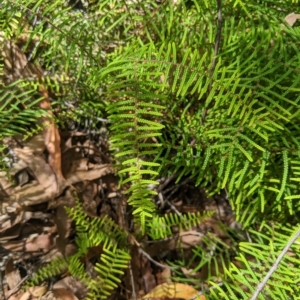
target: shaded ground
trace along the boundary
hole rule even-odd
[[[74,242],[74,226],[62,206],[74,206],[73,188],[77,192],[85,212],[91,217],[101,217],[108,215],[119,225],[126,223],[127,228],[131,228],[130,208],[126,207],[126,198],[118,187],[118,178],[114,174],[109,153],[105,126],[97,134],[78,131],[61,131],[62,179],[49,164],[49,155],[44,146],[45,142],[42,132],[25,142],[16,137],[4,140],[11,151],[11,180],[7,179],[7,175],[2,171],[0,182],[2,188],[1,193],[2,207],[0,235],[1,241],[1,250],[2,290],[7,297],[19,288],[23,279],[34,273],[44,264],[59,256],[72,254],[76,249]],[[152,242],[146,239],[142,244],[143,249],[136,249],[137,255],[133,256],[132,265],[133,276],[136,281],[135,291],[141,296],[149,292],[157,285],[168,281],[170,276],[177,276],[169,267],[162,268],[167,262],[188,261],[193,257],[192,246],[200,245],[213,254],[215,248],[204,244],[202,236],[214,236],[211,240],[219,240],[231,247],[232,239],[227,229],[222,228],[222,224],[233,228],[237,227],[226,197],[226,193],[208,199],[201,188],[195,187],[192,179],[184,178],[176,185],[176,174],[168,178],[161,178],[157,189],[158,195],[155,201],[160,212],[166,214],[173,212],[177,214],[184,214],[193,212],[214,211],[215,213],[210,219],[189,230],[179,232],[179,228],[173,228],[174,236],[167,240]],[[66,290],[76,295],[78,299],[84,299],[85,289],[65,272],[56,278],[51,278],[39,292],[45,294],[48,289],[53,290],[62,287],[61,294]],[[207,266],[196,272],[192,272],[199,262],[194,260],[189,269],[182,265],[180,273],[195,282],[207,279]],[[129,297],[131,289],[130,275],[124,277],[123,286],[118,289],[112,299],[120,299]],[[93,268],[101,250],[93,249],[86,262],[86,268]],[[24,291],[10,297],[10,299],[23,299]],[[176,246],[178,237],[182,244],[183,251]],[[32,295],[28,299],[39,299]]]

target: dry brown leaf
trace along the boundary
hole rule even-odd
[[[51,291],[50,291],[42,297],[38,298],[41,300],[78,300],[78,298],[70,291],[66,289],[60,288],[58,289],[54,289]]]
[[[5,269],[5,274],[8,285],[11,290],[15,288],[20,283],[21,279],[20,273],[18,269],[15,268],[14,263],[12,258],[10,258],[6,264]]]
[[[76,161],[73,162],[72,166],[66,175],[66,180],[72,184],[86,180],[91,181],[104,176],[107,174],[115,173],[113,168],[112,165],[108,164],[99,165],[88,163],[87,159],[83,159]]]
[[[144,255],[140,254],[140,268],[139,270],[143,280],[143,287],[146,293],[152,290],[157,285],[156,282],[155,277],[153,274],[153,270],[149,261]]]
[[[13,190],[13,183],[12,181],[8,179],[7,172],[0,172],[0,185],[2,190],[6,192],[6,193],[10,195],[11,193],[12,188]]]
[[[156,280],[158,285],[165,283],[169,283],[173,282],[171,280],[171,271],[170,266],[169,268],[166,264],[166,266],[161,272],[157,272],[155,276],[156,276]]]
[[[31,296],[35,297],[39,297],[43,296],[46,292],[47,291],[47,287],[45,286],[33,286],[35,287],[30,287],[28,290],[31,295]]]
[[[42,156],[45,150],[45,145],[44,138],[42,133],[39,133],[31,137],[24,142],[24,145],[33,151],[34,155],[38,155]]]
[[[43,133],[45,145],[48,151],[49,159],[49,164],[52,168],[58,177],[59,176],[62,180],[63,176],[61,166],[61,152],[60,143],[61,143],[59,131],[54,122],[51,118],[45,115],[42,121],[43,126],[45,126]],[[45,87],[41,85],[40,90],[41,94],[43,95],[43,99],[40,103],[40,107],[48,112],[52,116],[53,114],[48,92]]]
[[[47,291],[47,287],[45,286],[33,286],[35,287],[30,287],[26,292],[20,295],[19,300],[24,300],[43,299],[42,297]],[[11,298],[12,297],[8,298],[11,299]]]
[[[27,252],[33,252],[43,250],[44,252],[48,252],[54,245],[54,240],[52,235],[48,234],[42,234],[35,237],[26,239],[25,250]]]
[[[44,203],[49,201],[54,197],[51,191],[52,190],[50,182],[49,185],[49,189],[46,191],[50,193],[45,193],[45,189],[43,187],[40,183],[36,181],[32,181],[31,183],[19,188],[18,186],[15,190],[15,195],[14,195],[10,197],[12,201],[12,202],[16,202],[22,205],[23,206],[29,206]]]
[[[190,231],[185,231],[180,233],[180,237],[178,242],[180,246],[184,249],[188,249],[196,245],[198,245],[201,243],[203,236],[203,234],[195,230],[188,230]]]
[[[61,289],[65,289],[69,290],[74,294],[80,299],[86,299],[87,289],[80,281],[75,278],[71,276],[69,276],[60,280],[53,285],[53,290]]]
[[[28,291],[23,294],[22,295],[19,299],[20,300],[29,300],[31,297],[31,295]]]
[[[179,298],[188,300],[192,298],[195,299],[201,300],[205,300],[205,297],[201,295],[197,296],[198,292],[197,290],[196,290],[192,287],[188,285],[180,283],[166,283],[159,285],[156,287],[149,293],[142,298],[143,299],[160,298]]]
[[[25,168],[29,168],[34,175],[37,180],[23,186],[15,188],[15,193],[13,196],[15,201],[19,202],[23,205],[28,206],[38,204],[49,201],[59,195],[63,191],[67,184],[64,180],[60,178],[56,175],[51,167],[45,160],[42,156],[35,155],[33,151],[29,147],[25,147],[22,149],[18,148],[13,150],[20,160],[20,161],[14,165],[11,171],[13,175],[14,174]]]
[[[17,216],[12,216],[14,217],[7,216],[6,220],[3,220],[2,224],[0,224],[0,232],[1,236],[0,237],[0,241],[3,240],[3,236],[5,236],[5,239],[12,239],[18,236],[20,236],[19,235],[22,225],[20,224],[23,219],[24,212],[21,211]]]
[[[53,293],[56,297],[57,300],[78,300],[78,299],[71,291],[64,289],[53,289]]]
[[[1,244],[2,247],[13,252],[36,252],[41,250],[44,252],[48,252],[55,245],[53,236],[49,234],[42,234],[35,237],[30,237],[24,240],[9,241]]]
[[[56,245],[59,251],[65,256],[65,252],[66,248],[67,238],[70,234],[72,221],[70,217],[67,214],[65,208],[61,205],[57,207],[56,212],[55,221],[57,228],[58,233],[58,237],[56,239]]]
[[[300,14],[290,13],[290,14],[286,16],[284,20],[291,26],[293,26],[298,19],[300,19]]]

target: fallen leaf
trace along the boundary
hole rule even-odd
[[[31,296],[36,297],[40,297],[44,295],[47,291],[47,287],[45,286],[33,286],[35,287],[30,287],[28,290],[31,295]]]
[[[33,252],[42,250],[42,251],[46,252],[50,250],[54,245],[54,240],[52,235],[48,234],[42,234],[35,237],[27,239],[25,245],[25,251],[28,252]]]
[[[20,300],[29,300],[31,297],[31,295],[28,291],[24,293],[19,299]]]
[[[86,297],[87,292],[87,288],[78,280],[75,278],[71,276],[69,276],[60,280],[53,285],[53,290],[64,289],[68,290],[70,291],[80,299],[85,299]]]
[[[34,155],[38,155],[42,156],[45,150],[45,145],[44,138],[42,133],[39,133],[29,138],[24,142],[25,146],[32,150],[34,154]]]
[[[198,295],[197,297],[198,291],[194,289],[194,288],[188,285],[180,283],[165,283],[155,287],[152,291],[143,297],[142,299],[161,298],[179,298],[188,300],[192,298],[195,299],[201,300],[205,300],[205,297],[202,295]]]
[[[18,269],[14,266],[13,260],[11,257],[6,264],[5,269],[5,273],[6,279],[10,289],[14,289],[20,283],[21,279],[20,273]]]
[[[112,165],[108,164],[98,165],[90,163],[89,163],[87,159],[83,158],[83,159],[76,161],[73,162],[71,167],[67,174],[65,176],[68,182],[72,184],[86,180],[91,181],[99,178],[104,176],[108,174],[114,173],[114,169],[113,169]]]
[[[179,246],[180,248],[180,246],[184,249],[189,249],[192,247],[201,243],[203,236],[203,234],[195,230],[188,230],[190,231],[185,231],[180,233],[180,237],[178,242]]]
[[[52,292],[53,296],[52,300],[78,300],[78,298],[70,291],[66,289],[62,288],[57,288],[59,289],[53,289],[49,294]],[[52,299],[48,297],[46,297],[48,298],[44,298],[45,300]]]
[[[158,284],[167,283],[172,283],[171,278],[171,268],[167,265],[165,265],[165,267],[162,271],[157,273],[156,275],[156,279]]]
[[[17,186],[14,190],[14,193],[11,197],[12,202],[18,202],[25,206],[35,205],[40,203],[47,202],[56,197],[59,196],[68,184],[62,178],[57,176],[50,165],[48,164],[42,156],[35,155],[33,151],[27,147],[21,148],[23,149],[18,148],[14,149],[14,154],[19,158],[18,162],[14,164],[11,170],[11,174],[13,175],[22,170],[26,168],[30,169],[33,175],[37,179],[21,187]]]
[[[290,14],[286,16],[284,20],[291,26],[293,26],[298,19],[300,19],[300,14],[290,13]]]

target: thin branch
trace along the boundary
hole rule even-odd
[[[284,256],[292,245],[300,235],[300,228],[299,228],[295,235],[292,238],[285,247],[280,254],[275,262],[266,275],[262,282],[258,284],[253,295],[250,299],[251,300],[256,300],[258,296],[274,272],[275,272]]]
[[[8,299],[19,291],[24,283],[24,282],[30,278],[31,274],[29,274],[25,276],[14,288],[15,289],[10,290],[6,299],[8,300]]]
[[[128,267],[129,267],[129,271],[131,280],[132,290],[132,298],[133,300],[137,300],[137,295],[135,289],[133,271],[132,272],[131,262],[129,262]]]
[[[163,269],[167,268],[174,269],[174,267],[169,267],[171,266],[164,265],[160,263],[155,260],[146,252],[140,247],[139,250],[147,259],[157,266],[163,268]]]

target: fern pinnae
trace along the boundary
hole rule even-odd
[[[207,59],[207,53],[204,53],[201,58],[199,62],[198,61],[198,66],[195,71],[197,72],[193,72],[191,73],[197,74],[197,81],[195,81],[190,93],[192,95],[197,92],[198,96],[198,99],[202,99],[203,95],[206,93],[208,88],[209,82],[207,79],[207,72],[203,71],[203,66],[205,62]]]
[[[246,140],[246,141],[257,149],[263,152],[266,150],[257,143],[252,140],[252,139],[245,135],[241,133],[239,133],[238,136],[239,137],[242,139]]]
[[[56,276],[68,268],[68,263],[65,258],[58,258],[60,259],[55,259],[53,260],[45,266],[44,266],[37,271],[29,282],[27,283],[29,286],[33,284],[38,284],[47,279],[50,277],[52,277]]]
[[[113,289],[117,287],[117,283],[120,283],[120,279],[119,276],[124,274],[123,270],[128,267],[128,263],[130,259],[130,255],[125,251],[121,249],[112,252],[105,248],[103,253],[100,258],[101,262],[96,264],[95,269],[98,273],[102,275],[99,283],[97,287],[102,294],[106,297],[110,295],[110,293]]]
[[[245,128],[246,128],[254,133],[264,139],[265,142],[268,142],[268,134],[267,136],[266,132],[262,132],[261,130],[254,128],[254,126],[248,125],[250,126],[246,125],[245,124]],[[250,121],[253,122],[253,120]]]
[[[229,150],[227,157],[227,165],[225,169],[225,172],[223,180],[221,186],[221,188],[224,188],[228,180],[230,173],[232,170],[233,155],[234,149],[233,145],[232,144]]]
[[[248,159],[247,161],[245,161],[243,169],[241,171],[241,175],[240,173],[239,178],[236,182],[235,185],[237,189],[239,189],[245,177],[245,176],[250,164]]]
[[[166,215],[162,217],[154,216],[152,220],[148,223],[149,233],[150,237],[155,240],[159,239],[163,239],[173,234],[172,229],[173,226],[179,226],[179,231],[187,230],[199,224],[212,216],[213,212],[209,212],[201,213],[190,213],[183,215],[179,215],[172,213]]]
[[[238,174],[233,174],[231,177],[228,187],[228,192],[231,193],[234,189],[236,179],[237,175]]]
[[[261,188],[258,189],[258,195],[259,193],[261,208],[260,206],[260,210],[263,214],[265,207],[265,201],[266,203],[265,198],[265,194],[263,189]]]
[[[236,143],[234,144],[236,148],[240,150],[247,159],[251,162],[253,162],[253,158],[252,158],[250,153],[245,150],[243,146],[242,146],[238,143]]]
[[[254,184],[251,188],[246,195],[246,197],[252,196],[256,191],[259,187],[260,185],[260,183],[258,182]],[[256,176],[256,177],[258,181],[258,176]]]
[[[282,152],[283,158],[284,167],[282,177],[280,190],[276,198],[276,201],[278,201],[282,196],[284,192],[287,180],[288,180],[288,173],[289,165],[288,158],[288,154],[287,150],[285,150]]]

